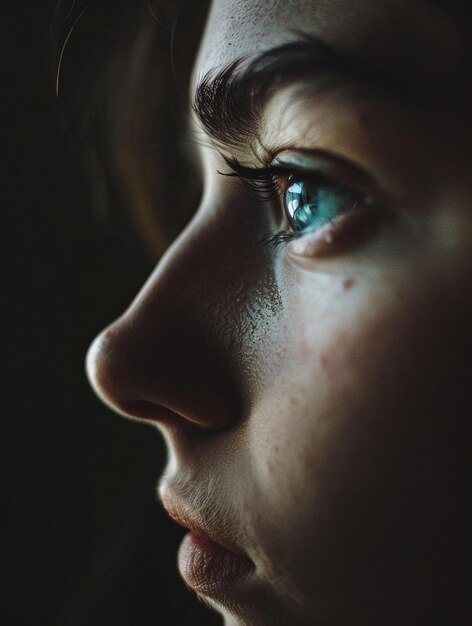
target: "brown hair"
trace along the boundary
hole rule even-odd
[[[54,84],[68,132],[84,163],[92,184],[93,203],[100,218],[111,213],[122,226],[130,223],[153,257],[160,254],[189,218],[198,200],[199,186],[191,171],[186,154],[184,136],[187,115],[189,78],[193,61],[205,22],[209,1],[141,0],[92,0],[72,3],[69,7],[60,2],[53,21],[53,50]]]

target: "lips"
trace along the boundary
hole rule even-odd
[[[227,595],[244,581],[254,571],[254,566],[250,560],[234,553],[214,542],[191,531],[184,538],[180,546],[178,554],[178,565],[181,576],[192,589],[210,597],[215,597],[223,593]]]
[[[255,568],[254,563],[236,546],[214,528],[209,529],[207,525],[181,501],[176,498],[168,489],[161,487],[160,494],[161,500],[169,516],[177,523],[190,531],[184,538],[180,546],[178,554],[178,565],[180,573],[187,585],[197,592],[215,599],[238,591],[249,579]]]

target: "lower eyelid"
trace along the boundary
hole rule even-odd
[[[290,253],[296,256],[319,258],[337,255],[363,243],[374,234],[373,232],[378,225],[377,213],[372,206],[365,203],[362,207],[356,208],[318,228],[295,237],[287,245]]]
[[[292,239],[290,243],[291,253],[302,256],[313,257],[326,256],[333,253],[332,246],[334,237],[333,236],[333,227],[331,223],[327,223],[327,224],[311,232],[299,236]]]

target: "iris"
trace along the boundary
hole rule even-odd
[[[297,179],[291,179],[284,193],[284,206],[289,222],[295,233],[300,234],[317,229],[334,220],[356,206],[359,201],[359,195],[350,190],[334,183]]]

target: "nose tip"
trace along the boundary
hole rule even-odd
[[[108,366],[106,366],[107,360],[107,339],[109,331],[105,330],[94,339],[87,352],[85,362],[85,369],[88,380],[92,388],[101,401],[115,411],[125,416],[130,417],[120,397],[119,390],[115,386],[115,382],[113,378],[109,376]]]
[[[234,389],[229,383],[229,378],[224,372],[224,366],[208,359],[208,355],[202,355],[197,345],[193,345],[188,351],[176,342],[175,350],[170,350],[166,341],[156,341],[156,337],[150,337],[136,330],[136,320],[131,323],[125,316],[101,333],[92,343],[86,355],[86,373],[92,387],[101,400],[114,411],[125,417],[156,422],[165,427],[185,422],[206,429],[224,429],[238,418],[239,411]],[[166,338],[166,331],[161,333]]]

